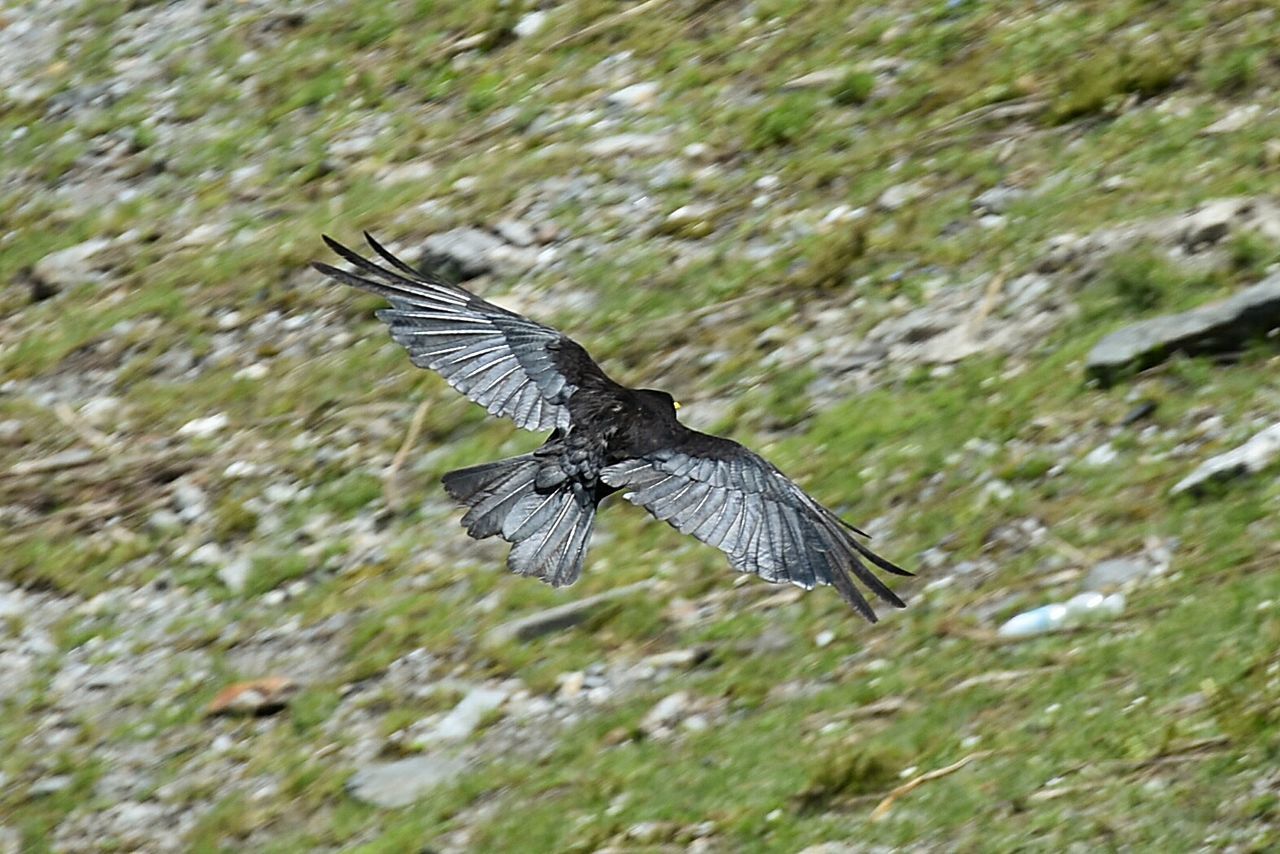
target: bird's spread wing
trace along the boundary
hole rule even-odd
[[[831,585],[861,614],[873,623],[877,618],[864,596],[854,587],[850,573],[883,600],[899,608],[905,605],[867,566],[867,562],[894,574],[911,575],[873,552],[853,536],[857,531],[798,487],[767,461],[735,442],[684,429],[674,446],[613,465],[603,470],[602,479],[608,484],[626,490],[625,497],[676,528],[726,552],[736,570],[754,573],[771,582],[789,582],[809,590],[816,585]]]
[[[330,278],[385,297],[392,306],[376,313],[388,325],[394,339],[406,349],[415,365],[437,371],[452,386],[495,415],[508,417],[525,430],[544,430],[569,426],[567,400],[585,379],[603,378],[603,374],[581,347],[557,331],[488,302],[455,285],[418,270],[394,256],[366,233],[365,238],[390,269],[367,259],[326,236],[327,245],[357,269],[355,274],[319,262],[312,266]]]

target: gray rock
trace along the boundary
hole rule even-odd
[[[994,214],[1004,214],[1010,205],[1027,195],[1027,191],[1019,188],[1002,185],[996,185],[978,195],[973,202],[974,210],[979,213]]]
[[[642,581],[592,596],[576,600],[530,615],[512,620],[494,627],[486,634],[486,642],[496,647],[513,641],[526,641],[579,624],[608,604],[652,587],[652,581]]]
[[[627,86],[608,95],[606,99],[610,105],[633,109],[649,107],[655,102],[659,91],[659,84],[654,81],[646,81]]]
[[[513,33],[519,38],[527,38],[535,35],[542,30],[548,20],[548,11],[536,10],[522,16],[512,29]]]
[[[640,723],[641,730],[652,735],[674,728],[689,712],[692,702],[691,695],[686,691],[677,691],[660,700],[644,717]]]
[[[658,233],[682,239],[701,239],[711,234],[715,229],[716,210],[708,204],[694,203],[682,206],[671,212],[657,227]]]
[[[1254,124],[1262,110],[1261,104],[1253,103],[1232,108],[1227,114],[1199,132],[1203,135],[1220,135],[1233,133],[1244,129]]]
[[[493,234],[474,228],[458,228],[427,238],[418,262],[419,266],[434,270],[447,279],[454,281],[463,281],[481,276],[494,271],[495,267],[494,259],[503,247],[503,241]]]
[[[226,563],[217,570],[217,575],[219,579],[230,591],[238,593],[244,590],[252,570],[252,563],[247,557],[239,556]]]
[[[95,427],[103,427],[111,425],[117,420],[122,408],[122,402],[120,398],[111,396],[104,396],[91,399],[79,408],[79,414],[91,425]]]
[[[7,419],[0,421],[0,444],[19,444],[23,441],[24,427],[23,422],[17,419]]]
[[[485,715],[501,706],[508,699],[509,693],[506,689],[478,686],[473,689],[422,738],[424,743],[444,741],[459,741],[466,738],[479,726]]]
[[[1230,451],[1213,457],[1205,461],[1189,475],[1173,487],[1172,493],[1199,492],[1210,482],[1221,481],[1262,471],[1280,458],[1280,422],[1256,434],[1244,444]]]
[[[877,200],[877,206],[882,210],[888,212],[897,211],[909,203],[923,197],[928,190],[922,182],[909,182],[891,186],[884,190]]]
[[[532,227],[520,220],[502,220],[495,224],[494,228],[498,235],[508,243],[518,247],[527,247],[533,245],[538,239],[536,234]]]
[[[22,602],[22,594],[18,591],[7,592],[0,590],[0,619],[8,617],[18,616],[25,612],[25,608]]]
[[[31,797],[35,797],[53,794],[64,790],[70,787],[72,783],[72,777],[68,775],[56,775],[43,778],[32,784],[28,793]]]
[[[1095,468],[1104,467],[1112,463],[1119,457],[1119,453],[1113,445],[1109,442],[1105,442],[1093,448],[1082,460],[1082,463],[1087,466]]]
[[[1086,371],[1089,378],[1107,387],[1124,375],[1162,362],[1174,352],[1190,354],[1234,353],[1239,351],[1252,339],[1262,337],[1280,326],[1280,274],[1276,274],[1224,300],[1208,304],[1182,313],[1145,320],[1108,335],[1095,346],[1087,358]]]
[[[222,430],[229,424],[229,420],[225,413],[220,412],[209,416],[193,419],[184,424],[178,431],[178,435],[199,438],[207,438]]]
[[[781,91],[800,91],[813,90],[824,91],[834,86],[850,74],[852,70],[849,66],[840,66],[816,70],[787,81],[781,87]]]
[[[411,804],[432,790],[449,783],[457,777],[466,765],[458,757],[448,756],[425,755],[391,762],[373,764],[357,770],[346,786],[352,796],[367,803],[386,808],[397,808]]]
[[[414,183],[424,181],[434,175],[437,170],[433,162],[426,160],[417,160],[391,165],[379,174],[378,183],[385,185],[392,185],[404,183]]]
[[[1083,585],[1084,592],[1109,592],[1129,585],[1143,578],[1152,572],[1154,567],[1145,561],[1128,558],[1114,558],[1101,561],[1091,569]]]
[[[1255,233],[1270,240],[1280,240],[1280,205],[1268,197],[1230,197],[1206,201],[1190,212],[1164,224],[1158,222],[1147,228],[1157,239],[1163,234],[1172,236],[1173,242],[1189,252],[1196,253],[1220,243],[1229,233]]]
[[[658,154],[668,150],[672,144],[669,135],[633,133],[624,133],[601,138],[585,145],[585,152],[591,156],[606,158],[626,155],[641,156]]]
[[[112,245],[113,241],[106,239],[93,239],[45,256],[36,262],[32,272],[36,280],[46,288],[56,291],[60,289],[82,283],[92,278],[95,268],[92,262],[97,255]]]
[[[1181,237],[1183,244],[1193,250],[1216,243],[1228,234],[1234,221],[1239,217],[1240,199],[1221,199],[1208,202],[1195,211],[1186,216]]]

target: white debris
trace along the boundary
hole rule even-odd
[[[1031,637],[1094,621],[1117,616],[1122,613],[1125,606],[1125,594],[1117,593],[1106,595],[1096,592],[1087,592],[1076,595],[1064,603],[1053,603],[1016,615],[1003,624],[998,631],[999,636],[1009,638]]]

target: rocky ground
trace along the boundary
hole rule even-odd
[[[863,7],[833,2],[501,4],[318,2],[110,4],[31,0],[0,12],[0,810],[0,852],[136,850],[851,850],[1110,846],[1263,850],[1280,843],[1280,574],[1280,356],[1280,204],[1279,16],[1269,3],[894,3]],[[808,593],[731,575],[719,555],[621,506],[603,514],[582,583],[560,592],[502,573],[503,547],[467,541],[437,480],[444,471],[532,446],[410,365],[371,314],[379,301],[337,290],[309,269],[325,232],[353,244],[362,228],[509,307],[563,326],[623,381],[671,389],[690,423],[752,444],[919,574],[901,587],[910,609],[862,626],[828,589]]]

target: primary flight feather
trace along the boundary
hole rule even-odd
[[[511,544],[509,569],[562,587],[578,579],[597,509],[602,499],[617,491],[673,527],[723,551],[737,570],[807,588],[829,584],[866,619],[875,622],[875,613],[853,582],[854,577],[882,600],[900,608],[905,604],[872,572],[868,564],[897,575],[911,575],[873,552],[855,536],[861,533],[819,503],[767,461],[735,442],[693,430],[679,423],[673,398],[663,391],[627,388],[611,380],[580,345],[553,329],[489,303],[458,286],[404,263],[366,233],[366,240],[385,265],[373,262],[326,236],[325,243],[356,269],[352,273],[320,262],[312,265],[325,276],[384,297],[391,306],[376,313],[417,366],[432,370],[492,414],[507,417],[526,430],[553,431],[543,446],[529,454],[450,472],[442,478],[446,491],[468,509],[461,522],[474,539],[499,536]]]

